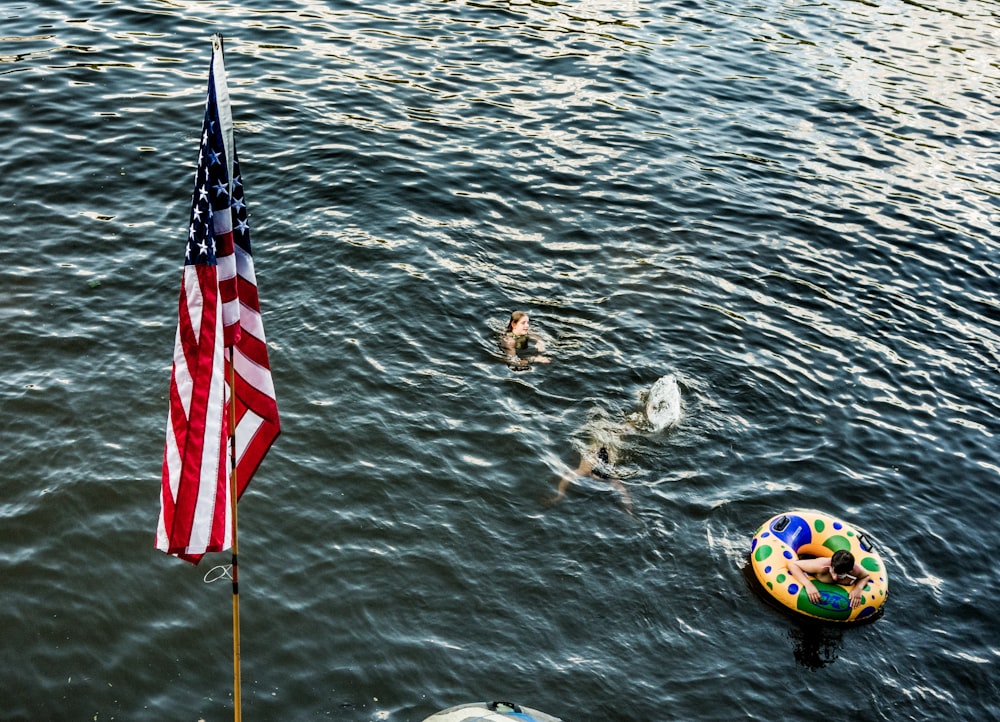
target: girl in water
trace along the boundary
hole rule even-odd
[[[500,346],[506,357],[507,362],[511,367],[519,370],[529,368],[531,363],[549,363],[551,359],[543,355],[546,347],[544,340],[539,336],[529,330],[530,321],[527,313],[522,311],[514,311],[511,316],[506,328],[500,339]],[[534,354],[529,353],[533,350]]]

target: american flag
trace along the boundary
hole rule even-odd
[[[161,509],[156,535],[156,548],[196,564],[206,552],[222,551],[232,546],[232,459],[229,451],[230,403],[235,403],[236,494],[240,497],[281,430],[260,311],[241,174],[234,141],[221,38],[215,37],[180,295],[162,476]]]

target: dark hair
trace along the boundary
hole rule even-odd
[[[847,574],[853,571],[855,560],[853,555],[850,551],[844,550],[839,550],[831,556],[831,566],[835,573],[839,574]]]

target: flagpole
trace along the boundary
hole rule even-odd
[[[230,344],[227,349],[229,355],[230,373],[227,380],[230,394],[230,413],[229,417],[231,460],[230,499],[232,526],[232,564],[231,568],[232,588],[233,625],[234,705],[234,722],[241,722],[241,676],[238,565],[238,532],[237,513],[238,489],[236,434],[236,406],[234,346]],[[224,40],[220,33],[212,34],[213,57],[219,66],[215,82],[223,142],[223,148],[227,163],[226,176],[231,197],[234,155],[232,137],[232,120],[227,79],[224,63]]]
[[[232,522],[232,564],[231,568],[232,588],[233,636],[234,692],[234,722],[242,722],[241,701],[241,667],[238,569],[237,476],[236,451],[236,412],[234,348],[228,347],[230,366],[229,386],[230,394],[230,441],[232,464],[230,491]]]
[[[212,35],[212,55],[180,295],[170,387],[155,548],[196,565],[206,553],[231,549],[232,561],[223,574],[232,580],[234,700],[235,722],[242,719],[237,503],[281,429],[264,334],[253,262],[246,205],[233,132],[232,112],[223,56],[223,37]],[[238,343],[247,368],[254,372],[246,376],[235,372],[235,347]],[[230,447],[229,486],[226,490],[225,449],[227,433]],[[244,412],[236,410],[237,398]]]

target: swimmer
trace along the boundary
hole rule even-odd
[[[839,550],[830,557],[820,557],[808,559],[793,560],[788,563],[788,569],[791,574],[806,591],[811,602],[815,604],[821,600],[821,594],[810,578],[811,576],[825,583],[836,584],[849,587],[849,598],[852,609],[860,604],[861,596],[865,586],[870,580],[868,572],[856,562],[852,553],[846,550]]]
[[[527,368],[533,363],[549,363],[550,359],[544,355],[546,344],[542,338],[529,330],[530,321],[527,313],[522,311],[514,311],[500,339],[500,345],[505,354],[508,364],[513,367],[519,369]],[[529,342],[533,347],[535,354],[523,357],[518,352],[528,351]]]
[[[556,494],[545,501],[550,505],[555,504],[563,498],[568,487],[573,480],[580,477],[587,477],[610,483],[615,490],[619,493],[621,506],[626,512],[631,512],[633,508],[632,500],[625,485],[615,475],[615,464],[616,450],[613,446],[597,445],[592,445],[587,453],[583,454],[579,465],[576,469],[563,476],[558,483]]]
[[[556,494],[545,501],[551,506],[561,500],[572,482],[578,478],[587,477],[609,483],[619,494],[622,507],[630,513],[633,507],[631,498],[620,478],[619,464],[622,451],[626,449],[625,437],[650,432],[659,432],[678,423],[681,414],[680,391],[675,377],[669,374],[658,379],[648,391],[640,395],[641,409],[629,414],[622,423],[614,423],[603,410],[587,422],[589,444],[580,452],[581,459],[577,468],[565,474],[558,482]]]

